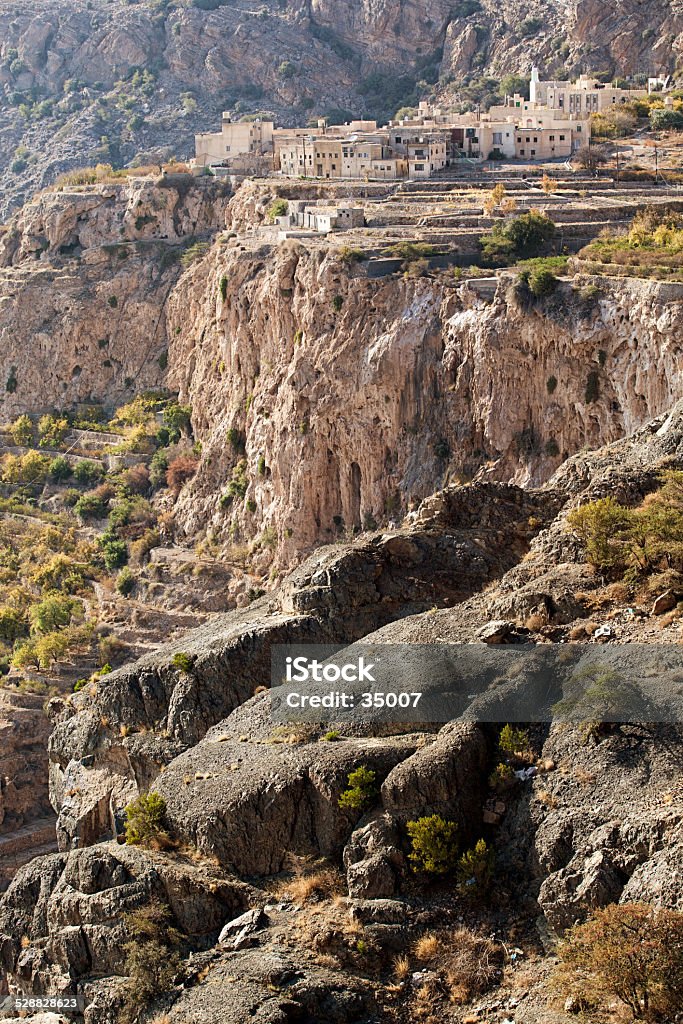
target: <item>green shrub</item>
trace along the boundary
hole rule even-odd
[[[558,383],[557,379],[553,374],[547,379],[546,386],[548,394],[552,395],[555,391]]]
[[[597,371],[591,371],[588,375],[585,391],[585,403],[590,404],[596,402],[600,396],[600,388],[599,375]]]
[[[515,782],[514,769],[509,765],[500,761],[490,775],[488,781],[490,788],[497,792],[503,792],[511,787]]]
[[[82,608],[81,602],[67,596],[50,595],[29,608],[29,618],[32,633],[47,633],[69,624],[75,611]]]
[[[530,290],[534,296],[538,298],[547,296],[555,290],[558,282],[557,278],[552,271],[545,269],[539,269],[531,272],[528,281]]]
[[[194,658],[185,652],[178,652],[172,656],[172,666],[183,673],[189,673],[192,669],[194,662]]]
[[[411,841],[411,851],[408,857],[415,870],[437,875],[445,874],[456,867],[458,854],[458,828],[456,824],[436,814],[407,822],[406,828]]]
[[[120,1017],[121,1024],[130,1024],[139,1018],[140,1011],[155,999],[171,991],[176,977],[181,970],[182,964],[177,948],[181,939],[181,934],[172,924],[173,919],[169,908],[155,897],[147,905],[122,915],[130,939],[123,947],[126,954],[125,971],[128,978],[124,987],[124,1001]]]
[[[136,578],[126,565],[120,572],[117,578],[116,587],[118,591],[122,596],[127,597],[134,589],[136,582]]]
[[[151,485],[156,489],[164,485],[166,481],[166,474],[168,467],[168,457],[166,453],[158,449],[151,458],[149,477]]]
[[[551,219],[537,211],[531,211],[504,223],[497,223],[489,234],[481,237],[480,242],[484,256],[490,260],[507,262],[511,257],[531,257],[550,242],[555,234],[555,225]]]
[[[243,431],[233,427],[228,429],[226,437],[233,451],[239,454],[244,454],[246,442]]]
[[[219,292],[222,302],[225,302],[227,298],[228,286],[228,279],[226,276],[222,276],[219,283]]]
[[[650,122],[653,129],[658,130],[683,130],[683,111],[664,108],[656,108],[651,110],[650,115]]]
[[[282,198],[275,198],[269,206],[267,213],[267,218],[270,223],[274,223],[277,217],[281,217],[286,215],[288,211],[288,201]]]
[[[73,470],[74,477],[80,484],[92,485],[98,483],[101,479],[103,475],[103,469],[99,463],[90,461],[82,460],[77,463]]]
[[[377,794],[377,789],[375,783],[376,773],[365,766],[361,766],[348,774],[348,787],[341,795],[339,799],[340,808],[359,812],[365,810],[375,798]]]
[[[529,736],[526,730],[516,728],[510,724],[506,724],[501,730],[498,741],[499,750],[508,757],[512,757],[518,754],[525,753],[529,750]]]
[[[57,456],[50,462],[49,469],[49,476],[56,482],[61,482],[71,476],[72,470],[68,459],[63,456]]]
[[[98,540],[103,554],[105,566],[109,572],[122,567],[127,562],[128,556],[127,546],[125,541],[113,538],[109,535],[105,540],[104,535]]]
[[[168,843],[168,833],[165,828],[166,814],[166,802],[160,794],[153,791],[139,796],[126,807],[125,842],[130,845],[140,845],[150,848],[160,848]]]
[[[44,415],[39,419],[38,427],[39,445],[42,447],[55,448],[60,445],[68,431],[69,427],[68,420],[64,417],[57,417],[49,415]]]
[[[597,568],[604,569],[625,565],[625,554],[624,549],[633,521],[633,513],[608,496],[586,504],[571,511],[567,518],[567,525],[575,533],[584,544],[588,561]]]
[[[107,513],[109,503],[107,499],[97,493],[97,490],[83,494],[74,505],[74,511],[82,520],[103,518]]]
[[[323,740],[327,742],[334,742],[340,740],[341,736],[338,730],[331,730],[323,736]]]
[[[437,254],[438,250],[434,245],[422,242],[403,241],[392,244],[381,251],[381,255],[388,257],[399,258],[403,260],[407,263],[418,260],[426,259]]]
[[[332,305],[335,312],[340,312],[343,306],[344,301],[342,295],[335,295],[332,301]]]
[[[559,963],[552,978],[553,988],[576,1001],[582,1010],[610,1012],[615,998],[638,1020],[671,1020],[683,1004],[683,912],[654,907],[645,903],[611,904],[596,911],[589,920],[570,929],[557,949]]]
[[[493,880],[493,869],[494,861],[493,852],[483,839],[479,839],[473,848],[463,853],[458,860],[456,872],[457,884],[460,891],[471,897],[481,897],[487,893]]]

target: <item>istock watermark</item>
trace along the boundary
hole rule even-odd
[[[440,723],[458,719],[483,722],[567,722],[683,723],[683,647],[678,645],[642,644],[517,644],[494,646],[483,644],[355,644],[344,647],[318,645],[274,647],[272,652],[271,707],[276,722],[308,722],[340,726],[348,724]]]

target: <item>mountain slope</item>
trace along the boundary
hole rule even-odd
[[[253,0],[144,0],[133,2],[91,0],[0,0],[0,217],[66,169],[100,162],[122,164],[138,159],[191,155],[194,133],[214,127],[225,107],[241,112],[272,111],[282,123],[297,123],[338,110],[388,118],[401,106],[431,93],[452,95],[464,81],[489,74],[499,78],[511,71],[527,72],[532,59],[546,72],[562,74],[585,68],[620,74],[675,70],[681,47],[682,20],[677,4],[661,0],[646,4],[633,0],[605,4],[596,0],[508,1],[501,5],[491,0],[401,0],[349,0],[342,5],[331,0],[264,0],[259,5]]]

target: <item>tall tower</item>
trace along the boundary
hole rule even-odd
[[[536,66],[532,66],[531,72],[529,97],[531,102],[534,103],[538,101],[539,70]]]

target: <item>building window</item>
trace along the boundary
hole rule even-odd
[[[534,143],[537,143],[538,141],[538,137],[534,137],[533,139]]]
[[[555,141],[555,137],[554,135],[550,135],[549,137],[549,141],[553,142]]]
[[[532,157],[536,155],[536,151],[535,149],[531,149],[530,152],[530,154]]]
[[[565,139],[565,135],[560,135],[559,138],[560,141],[564,141]]]
[[[423,171],[424,169],[424,163],[416,163],[415,166],[415,170],[418,171]]]
[[[525,151],[522,147],[522,149],[520,149],[520,155],[523,156],[525,155]]]
[[[581,125],[577,125],[575,130],[576,130],[577,133],[579,133],[582,131],[582,127]]]
[[[525,143],[529,143],[531,141],[530,137],[526,137],[525,141],[527,142]]]
[[[493,144],[498,145],[502,144],[502,132],[493,132]]]

